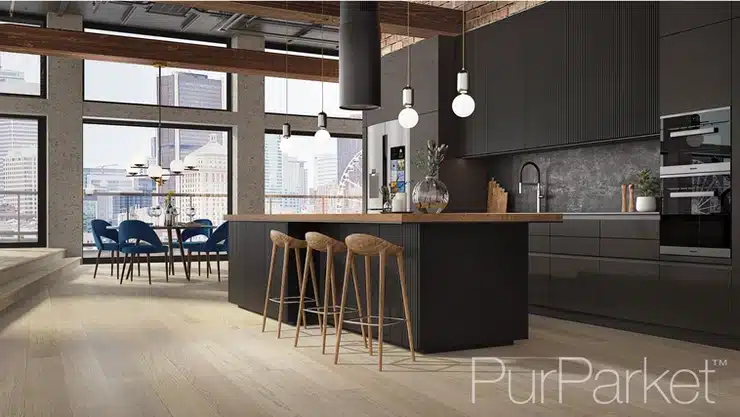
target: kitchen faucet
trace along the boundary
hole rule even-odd
[[[523,185],[536,186],[537,197],[536,198],[536,212],[539,213],[541,212],[541,201],[544,197],[541,193],[541,179],[540,170],[538,166],[532,161],[528,161],[523,164],[520,170],[519,189],[518,187],[519,194],[522,194]],[[537,183],[528,182],[528,183],[523,182],[523,174],[524,168],[529,165],[534,167],[536,171],[537,175]]]

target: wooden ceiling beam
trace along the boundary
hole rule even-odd
[[[322,2],[314,1],[203,1],[167,0],[162,2],[174,3],[205,10],[211,10],[305,23],[339,26],[339,2],[335,1],[324,2],[322,11]],[[410,7],[410,23],[408,31],[411,36],[427,38],[439,35],[455,36],[461,33],[462,13],[456,10],[415,3],[408,4],[402,1],[378,1],[378,13],[382,33],[407,35],[407,6]]]
[[[0,50],[12,52],[151,65],[158,64],[168,67],[184,68],[255,75],[286,77],[286,56],[282,54],[241,49],[216,47],[85,32],[14,25],[0,25]],[[338,60],[324,60],[322,75],[321,59],[301,56],[287,55],[287,78],[337,82],[339,73]]]

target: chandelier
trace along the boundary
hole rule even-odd
[[[156,138],[156,163],[149,165],[146,157],[142,155],[137,155],[133,157],[127,170],[127,177],[148,177],[153,180],[156,184],[161,185],[170,177],[181,176],[188,171],[197,171],[195,157],[188,155],[183,161],[178,159],[171,161],[168,170],[162,167],[161,145],[162,131],[162,105],[161,101],[162,93],[162,64],[155,64],[158,69],[158,92],[157,97],[158,119],[158,130]]]

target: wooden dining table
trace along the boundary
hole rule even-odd
[[[169,250],[169,265],[171,273],[174,275],[175,264],[174,257],[173,230],[175,231],[179,248],[181,252],[181,257],[185,274],[187,280],[190,281],[190,272],[185,255],[182,237],[182,229],[194,228],[211,229],[215,227],[211,225],[205,225],[198,223],[176,223],[172,225],[149,225],[155,230],[166,230]],[[117,230],[119,226],[108,226],[107,229]]]

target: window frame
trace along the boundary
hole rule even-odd
[[[47,121],[45,116],[41,116],[22,114],[12,114],[0,113],[0,118],[34,120],[38,122],[37,137],[38,166],[37,179],[38,184],[37,191],[38,203],[37,212],[38,216],[37,237],[36,242],[0,242],[0,248],[22,248],[43,247],[47,247],[48,229],[47,176],[48,172],[47,159]]]
[[[47,99],[47,83],[48,79],[47,72],[47,55],[29,54],[24,55],[38,55],[40,59],[39,83],[40,87],[39,94],[18,94],[14,93],[0,92],[0,96],[9,97],[25,97],[32,98]],[[36,26],[42,28],[46,28],[46,21],[29,15],[19,14],[14,14],[12,17],[7,14],[2,14],[0,17],[1,22],[16,23]]]
[[[232,44],[230,39],[200,35],[175,33],[164,31],[140,28],[131,28],[105,24],[85,23],[83,27],[83,31],[89,29],[141,35],[165,37],[170,38],[223,44],[227,48],[231,48]],[[226,73],[226,108],[211,108],[161,105],[162,108],[184,109],[208,111],[234,112],[233,99],[233,73]],[[82,92],[83,102],[92,103],[119,104],[123,105],[144,106],[155,108],[160,106],[157,104],[125,102],[102,100],[89,100],[85,98],[85,80],[86,74],[84,62],[88,60],[83,60],[82,77]],[[167,67],[170,68],[188,70],[188,68],[172,67]]]

